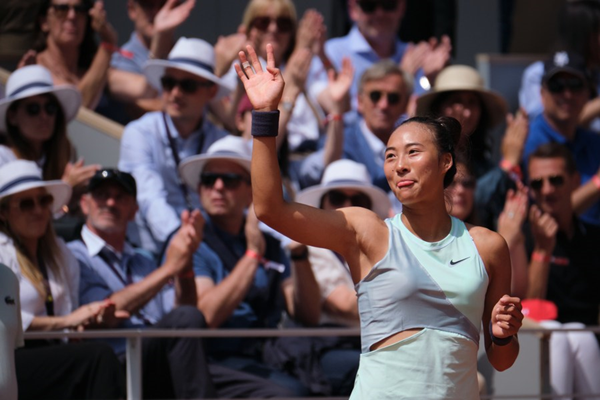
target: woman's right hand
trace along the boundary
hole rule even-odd
[[[110,306],[112,303],[107,300],[102,301],[97,301],[83,305],[64,317],[67,328],[73,329],[82,330],[90,326],[97,325],[99,316],[102,315],[104,309]]]
[[[79,185],[86,185],[91,177],[102,167],[98,164],[93,164],[85,166],[83,158],[80,158],[77,162],[73,163],[68,163],[65,168],[63,175],[61,179],[72,187],[76,187]]]
[[[255,111],[272,111],[277,110],[280,102],[284,87],[284,81],[280,71],[275,65],[273,47],[270,43],[266,45],[267,55],[267,65],[266,72],[263,68],[253,47],[249,45],[246,47],[248,55],[241,51],[239,53],[240,64],[235,63],[235,69],[244,86],[249,99]]]
[[[102,42],[105,42],[116,46],[118,44],[117,33],[116,31],[108,21],[106,15],[106,10],[105,12],[103,1],[98,0],[90,10],[89,15],[91,19],[91,25],[93,30],[98,33]]]

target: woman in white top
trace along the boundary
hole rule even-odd
[[[21,319],[24,331],[43,331],[73,329],[81,330],[114,322],[114,305],[106,302],[93,303],[78,308],[79,268],[77,261],[66,247],[63,241],[55,237],[51,224],[52,212],[61,208],[70,198],[72,188],[61,180],[44,181],[36,164],[29,161],[17,160],[0,167],[0,262],[8,266],[18,276],[20,289]],[[99,343],[63,344],[44,341],[26,341],[26,348],[16,351],[17,376],[20,398],[119,398],[122,392],[123,374],[119,363],[110,347]]]

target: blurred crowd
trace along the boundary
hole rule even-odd
[[[323,15],[313,8],[298,16],[292,0],[247,0],[238,30],[210,43],[201,38],[178,37],[177,30],[202,3],[195,0],[127,0],[122,3],[135,29],[122,46],[101,1],[83,0],[8,1],[6,17],[12,28],[0,33],[0,43],[19,47],[20,30],[31,32],[33,47],[19,56],[18,68],[11,72],[0,107],[0,265],[0,320],[0,392],[9,400],[31,398],[124,398],[124,339],[83,342],[23,340],[23,331],[75,330],[155,327],[176,329],[221,328],[357,327],[359,322],[354,279],[340,254],[293,241],[259,222],[252,209],[251,144],[252,106],[233,66],[250,45],[266,65],[268,43],[286,84],[281,101],[277,146],[285,198],[321,208],[365,207],[385,219],[403,211],[402,205],[391,193],[382,168],[387,141],[398,124],[412,116],[451,116],[463,125],[457,152],[458,174],[446,192],[447,212],[460,220],[499,232],[508,244],[512,262],[512,295],[522,298],[527,318],[554,329],[600,325],[600,122],[600,0],[568,0],[558,14],[559,39],[550,54],[527,67],[520,83],[519,110],[508,110],[507,100],[487,86],[476,68],[452,63],[452,31],[413,43],[399,40],[408,0],[347,0],[349,30],[345,36],[329,38]],[[254,398],[350,395],[362,350],[358,339],[344,337],[263,339],[241,337],[212,339],[182,338],[143,340],[143,388],[144,398]],[[565,331],[551,335],[551,381],[554,394],[600,393],[600,340],[591,333]],[[66,134],[81,107],[92,109],[124,125],[118,165],[85,164]],[[481,376],[482,394],[493,386]]]

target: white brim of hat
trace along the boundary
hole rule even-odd
[[[0,196],[0,200],[6,197],[32,189],[41,188],[45,188],[47,192],[55,198],[52,207],[52,212],[55,213],[59,212],[69,201],[72,193],[72,189],[70,185],[61,180],[45,181],[41,180],[39,181],[33,181],[17,185],[13,188],[6,191]]]
[[[200,179],[200,174],[208,162],[215,160],[221,160],[230,161],[236,163],[248,171],[249,175],[251,170],[251,159],[245,159],[235,155],[229,156],[221,154],[215,155],[203,154],[187,158],[180,164],[179,169],[180,175],[184,183],[195,190],[197,189]]]
[[[207,70],[200,69],[200,68],[185,64],[166,60],[149,60],[144,67],[144,73],[150,85],[160,92],[162,91],[161,78],[164,74],[166,68],[172,68],[182,70],[204,78],[217,84],[219,87],[216,97],[217,99],[227,95],[234,90],[221,79]]]
[[[6,132],[6,114],[8,109],[13,102],[22,99],[39,95],[47,94],[51,94],[55,96],[60,104],[65,118],[65,122],[69,122],[76,117],[82,102],[82,98],[80,92],[75,86],[69,85],[57,85],[59,86],[45,87],[35,87],[24,91],[13,97],[8,97],[0,101],[0,132]]]
[[[464,86],[460,86],[462,87],[450,88],[438,91],[434,91],[421,95],[417,100],[416,116],[431,116],[433,113],[431,106],[439,95],[443,93],[458,91],[469,91],[476,92],[481,98],[489,119],[489,127],[493,127],[505,120],[506,115],[508,111],[508,107],[504,98],[496,92],[489,90],[483,90],[479,87],[475,88],[471,88]]]
[[[358,191],[366,194],[371,199],[372,209],[380,218],[384,219],[388,217],[392,205],[388,195],[381,189],[375,186],[366,186],[363,184],[358,183],[354,184],[349,182],[333,182],[329,184],[313,186],[303,190],[297,194],[295,199],[297,202],[315,207],[320,209],[322,197],[329,191],[337,189],[345,189]]]

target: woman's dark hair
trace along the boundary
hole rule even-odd
[[[455,118],[443,116],[438,118],[426,117],[415,117],[405,120],[400,126],[410,123],[416,123],[427,126],[434,136],[434,142],[440,154],[450,153],[452,160],[452,165],[444,177],[444,188],[447,188],[452,182],[457,171],[455,160],[456,159],[455,150],[459,142],[461,133],[461,125]]]
[[[79,46],[79,53],[78,66],[80,70],[88,70],[97,51],[97,44],[95,38],[95,33],[91,25],[91,20],[88,15],[86,23],[84,36],[82,42]],[[52,4],[52,0],[43,0],[36,22],[34,47],[32,48],[39,53],[47,48],[47,34],[42,29],[42,20],[47,17],[48,10]],[[93,0],[81,0],[81,4],[85,6],[89,11],[93,6]]]
[[[599,52],[593,48],[598,46],[598,36],[600,33],[600,2],[592,0],[581,0],[579,1],[569,1],[565,3],[559,15],[558,28],[558,41],[555,46],[557,50],[564,50],[577,53],[584,57],[586,63],[589,63],[593,55]],[[599,60],[592,60],[598,64]]]
[[[478,95],[480,103],[480,119],[474,131],[470,134],[465,142],[464,148],[456,149],[456,152],[461,154],[468,163],[469,170],[477,177],[479,177],[489,170],[489,160],[492,154],[492,147],[491,136],[489,133],[490,123],[490,119],[488,111],[481,97]],[[431,109],[434,116],[442,115],[441,106],[449,97],[455,93],[454,91],[441,92],[432,102]]]

